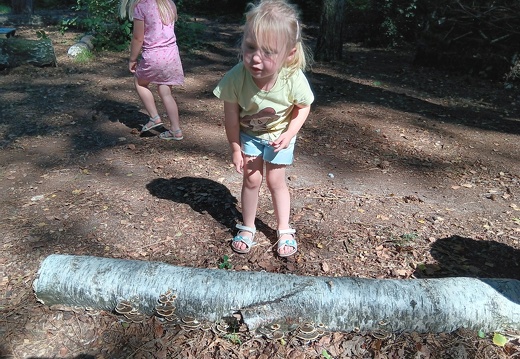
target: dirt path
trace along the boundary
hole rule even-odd
[[[262,189],[258,214],[259,246],[248,256],[233,255],[228,242],[239,214],[240,176],[232,169],[222,122],[222,105],[211,95],[214,85],[235,62],[236,25],[207,24],[211,40],[205,50],[183,52],[187,84],[176,92],[186,140],[174,143],[161,141],[156,136],[140,136],[138,129],[146,120],[126,67],[127,53],[98,54],[91,63],[76,63],[65,54],[80,33],[63,36],[53,27],[43,29],[54,41],[59,62],[59,68],[21,67],[0,72],[0,179],[0,219],[2,254],[0,258],[0,357],[29,358],[57,357],[70,358],[324,358],[323,351],[336,358],[505,358],[519,355],[518,340],[513,337],[504,348],[492,344],[492,332],[481,338],[471,331],[435,334],[399,333],[329,333],[309,343],[288,336],[283,340],[270,340],[247,333],[186,331],[151,318],[143,323],[124,324],[115,314],[77,309],[50,309],[35,302],[31,286],[41,261],[52,252],[159,261],[177,265],[216,269],[226,254],[234,269],[315,275],[391,278],[462,276],[520,279],[520,95],[517,86],[512,89],[467,75],[454,75],[411,66],[411,54],[348,46],[345,64],[316,64],[309,75],[317,100],[299,139],[295,163],[287,173],[293,200],[293,226],[298,230],[299,254],[288,260],[277,259],[272,250],[274,217],[266,188]],[[36,28],[20,28],[17,35],[29,38],[36,36]]]

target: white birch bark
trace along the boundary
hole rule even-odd
[[[289,325],[306,322],[323,323],[326,329],[333,331],[371,330],[433,332],[450,332],[459,328],[482,329],[487,331],[520,330],[520,281],[503,279],[454,278],[401,280],[395,279],[372,279],[341,277],[316,277],[269,273],[179,267],[156,262],[64,255],[51,255],[42,262],[33,286],[37,299],[46,305],[82,306],[111,311],[123,300],[131,301],[142,313],[153,315],[159,296],[170,290],[176,294],[176,315],[191,316],[201,320],[215,322],[239,312],[250,330],[275,322]]]

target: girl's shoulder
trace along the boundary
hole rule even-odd
[[[247,71],[244,66],[242,62],[239,62],[239,63],[232,67],[224,76],[224,77],[231,78],[240,78],[246,76],[248,72]]]
[[[308,82],[307,78],[303,71],[300,69],[295,70],[291,70],[287,68],[282,68],[282,69],[279,76],[286,83],[291,84],[295,84],[297,85],[302,83]]]
[[[233,66],[229,72],[236,73],[242,73],[247,72],[242,61],[240,61],[240,62]]]
[[[293,71],[288,70],[290,69],[285,69],[283,73],[281,73],[283,80],[280,85],[283,87],[285,92],[296,99],[297,99],[297,103],[306,105],[311,104],[314,100],[314,96],[309,82],[304,72],[300,69]]]
[[[290,69],[286,67],[283,67],[281,71],[281,73],[285,78],[290,79],[297,79],[305,76],[304,72],[300,69]]]

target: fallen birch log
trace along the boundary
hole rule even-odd
[[[81,54],[84,53],[90,53],[93,49],[94,48],[93,43],[94,37],[91,35],[85,35],[76,43],[70,47],[67,53],[70,57],[76,57]]]
[[[370,330],[433,332],[450,332],[459,328],[482,329],[487,331],[520,330],[520,281],[503,279],[452,278],[403,280],[391,279],[371,279],[340,277],[314,277],[269,273],[179,267],[156,262],[114,259],[85,256],[51,255],[43,261],[33,286],[37,299],[44,304],[88,307],[111,311],[121,302],[128,301],[143,314],[154,315],[159,298],[166,293],[175,293],[175,312],[177,316],[190,316],[204,321],[215,322],[239,313],[250,331],[276,322],[288,325],[309,322],[322,323],[328,331]]]
[[[0,69],[7,68],[13,68],[25,64],[31,64],[39,67],[50,66],[57,66],[57,61],[53,45],[50,39],[31,40],[27,39],[10,38],[8,39],[0,39]]]

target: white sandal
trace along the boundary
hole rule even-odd
[[[176,140],[178,141],[183,139],[182,130],[180,129],[178,130],[172,131],[170,130],[163,132],[159,135],[160,138],[166,140]]]
[[[295,237],[296,230],[291,228],[289,229],[281,230],[277,230],[277,235],[278,239],[277,244],[277,252],[280,257],[288,257],[294,255],[297,251],[298,246]],[[280,253],[280,249],[285,246],[294,248],[290,252],[282,254]],[[292,239],[282,239],[281,241],[280,236],[287,234],[292,235]]]
[[[238,253],[243,254],[249,253],[251,249],[256,243],[254,241],[254,237],[256,233],[256,228],[254,228],[237,224],[235,228],[239,229],[238,234],[234,237],[232,241],[231,246],[234,251]],[[246,248],[242,249],[236,248],[234,243],[238,243],[236,242],[245,244]],[[252,237],[247,237],[239,234],[243,232],[248,232],[252,234]]]
[[[163,123],[161,120],[159,115],[149,119],[148,123],[142,126],[142,128],[141,132],[146,132],[152,129],[163,125]],[[154,124],[150,126],[147,126],[147,124],[151,122]],[[158,121],[160,122],[157,122]]]

